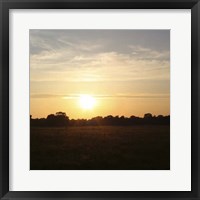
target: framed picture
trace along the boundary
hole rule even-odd
[[[64,0],[60,1],[48,0],[39,1],[35,0],[1,0],[1,39],[2,43],[1,54],[1,118],[1,199],[30,198],[36,199],[49,198],[131,198],[135,199],[144,198],[200,199],[199,192],[199,136],[198,129],[199,105],[198,100],[199,56],[199,1],[176,1],[110,0],[106,1]]]

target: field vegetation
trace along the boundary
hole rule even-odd
[[[30,169],[33,170],[170,170],[170,125],[145,125],[123,126],[99,126],[78,126],[56,127],[30,127]]]

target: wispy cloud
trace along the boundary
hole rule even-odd
[[[33,55],[31,58],[31,80],[43,80],[54,81],[58,80],[69,81],[110,81],[122,80],[153,79],[169,79],[169,61],[165,60],[160,60],[161,56],[156,55],[160,59],[146,59],[142,59],[142,56],[136,56],[132,54],[124,54],[112,51],[113,52],[105,52],[86,54],[83,53],[79,54],[73,51],[65,49],[67,50],[60,50],[56,52],[47,52],[45,51],[38,55]]]
[[[95,43],[91,41],[85,41],[78,38],[74,38],[67,35],[65,31],[59,31],[54,33],[53,35],[51,31],[43,31],[45,32],[38,30],[30,30],[30,48],[31,56],[37,55],[42,53],[49,52],[61,51],[70,49],[70,51],[75,51],[76,53],[83,52],[89,52],[101,49],[102,45],[102,44],[97,41]]]
[[[140,94],[136,95],[132,94],[118,94],[112,95],[101,94],[97,95],[92,95],[94,98],[99,99],[108,99],[115,98],[113,99],[120,98],[151,98],[169,98],[169,94]],[[57,98],[70,99],[74,99],[81,98],[79,97],[83,94],[71,94],[67,95],[61,94],[53,94],[55,95],[49,94],[31,94],[31,98]]]
[[[141,60],[152,60],[165,61],[169,62],[170,58],[170,54],[169,50],[159,51],[154,50],[149,48],[141,47],[143,46],[137,46],[131,45],[129,46],[132,51],[132,54],[134,58]]]
[[[90,32],[80,31],[73,32],[61,30],[62,31],[48,31],[30,30],[30,47],[31,53],[30,57],[31,77],[31,81],[56,81],[58,80],[75,82],[78,81],[112,81],[153,79],[156,80],[169,80],[169,49],[159,50],[142,45],[136,45],[126,41],[127,45],[110,43],[111,38],[107,38],[106,35],[111,36],[109,31],[107,32],[102,32],[105,36],[95,38]],[[73,33],[77,33],[81,32],[80,37],[74,36]],[[125,40],[124,38],[118,35],[119,39]],[[95,31],[96,35],[98,36],[99,31]],[[87,33],[91,35],[91,40],[87,34]],[[114,42],[121,42],[117,40]],[[133,43],[136,40],[132,40]],[[120,46],[117,49],[116,46]],[[114,39],[115,35],[112,36]]]

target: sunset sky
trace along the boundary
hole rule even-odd
[[[45,117],[49,114],[61,111],[66,113],[70,119],[85,118],[89,118],[97,116],[118,115],[123,115],[128,117],[132,115],[138,116],[142,116],[146,113],[151,113],[154,115],[170,115],[170,30],[30,30],[30,113],[33,118],[40,118]]]

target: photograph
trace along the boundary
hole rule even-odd
[[[170,29],[164,29],[38,29],[29,29],[29,62],[30,78],[30,170],[170,170]]]

